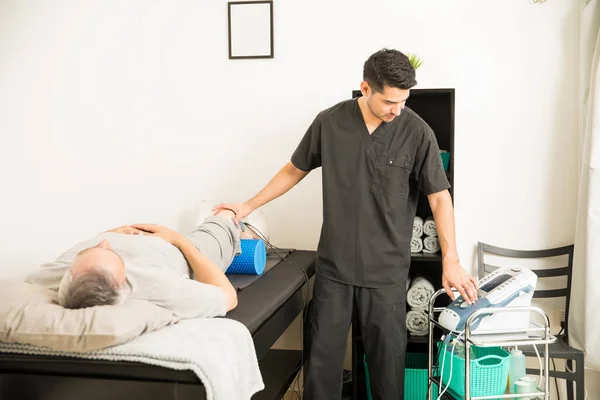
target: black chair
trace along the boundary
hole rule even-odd
[[[509,258],[528,259],[541,259],[559,256],[567,256],[568,260],[567,265],[563,267],[547,269],[532,269],[539,279],[547,278],[566,277],[566,287],[548,290],[535,290],[533,298],[564,298],[565,321],[561,324],[562,328],[556,336],[558,340],[549,346],[549,358],[566,360],[566,371],[549,371],[550,377],[565,379],[567,383],[567,395],[569,400],[573,400],[573,382],[575,382],[575,400],[584,400],[585,389],[584,382],[584,352],[570,346],[568,340],[568,328],[573,262],[574,245],[542,250],[516,250],[497,247],[478,242],[477,254],[479,279],[498,268],[485,262],[484,257],[488,254]],[[524,354],[529,357],[537,357],[532,345],[522,348]],[[528,369],[527,374],[539,374],[539,369]],[[544,352],[544,347],[537,349],[543,358]],[[572,369],[574,361],[576,368]]]

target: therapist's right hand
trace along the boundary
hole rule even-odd
[[[242,203],[221,203],[213,207],[214,215],[224,210],[229,210],[234,212],[235,214],[234,220],[236,225],[239,224],[240,220],[244,218],[250,214],[253,210],[251,206],[246,202]]]

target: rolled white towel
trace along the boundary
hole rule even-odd
[[[423,240],[419,237],[412,237],[411,240],[411,253],[418,253],[422,251],[423,251]]]
[[[408,331],[414,336],[424,336],[428,334],[429,330],[429,322],[426,314],[424,310],[412,310],[407,312],[406,319],[406,326]]]
[[[422,218],[418,216],[416,216],[414,220],[413,226],[412,237],[415,237],[420,238],[423,234],[424,222]]]
[[[426,253],[437,253],[440,251],[441,247],[440,248],[439,238],[436,236],[428,236],[424,238],[423,243],[423,248],[424,246],[423,252]]]
[[[407,303],[414,309],[426,309],[429,305],[429,301],[435,290],[434,286],[426,279],[422,277],[418,277],[413,279],[409,289],[407,293]]]
[[[431,217],[427,217],[423,225],[423,232],[428,236],[437,236],[437,231],[434,219],[430,216]]]

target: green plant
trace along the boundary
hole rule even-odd
[[[422,64],[423,62],[423,59],[422,59],[416,55],[415,54],[407,53],[407,57],[408,57],[411,64],[416,71]]]

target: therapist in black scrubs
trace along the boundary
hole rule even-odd
[[[415,72],[406,55],[398,51],[384,49],[371,55],[364,65],[361,87],[362,97],[341,102],[319,113],[288,162],[257,195],[244,203],[217,205],[215,211],[225,208],[235,210],[237,222],[259,207],[287,192],[315,168],[322,167],[323,197],[323,222],[317,254],[316,273],[313,297],[315,312],[309,361],[304,391],[304,400],[339,400],[341,396],[343,365],[348,333],[352,317],[353,303],[357,307],[370,374],[373,399],[395,400],[404,399],[404,375],[406,339],[405,311],[406,293],[405,285],[410,267],[410,243],[419,190],[427,195],[436,224],[443,257],[443,286],[450,295],[453,286],[469,303],[476,300],[476,282],[460,265],[456,247],[453,206],[436,139],[432,130],[417,114],[404,106],[415,83]]]

